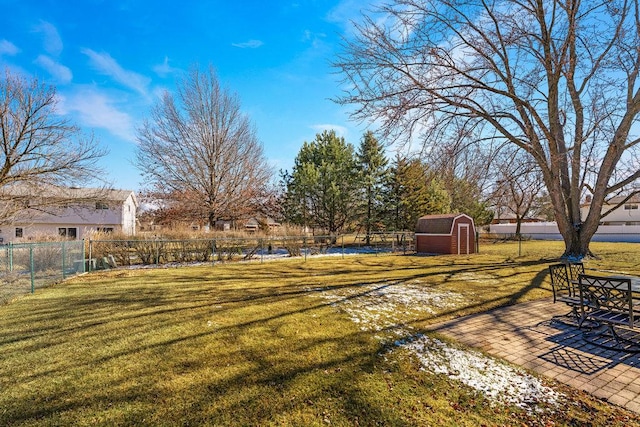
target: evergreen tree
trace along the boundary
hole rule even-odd
[[[446,187],[451,199],[450,212],[456,212],[465,213],[473,218],[476,226],[480,226],[489,224],[493,218],[494,214],[490,208],[489,203],[483,196],[480,188],[472,182],[462,178],[452,177]]]
[[[365,235],[366,245],[370,245],[371,234],[376,225],[381,219],[383,211],[382,200],[382,195],[383,189],[388,172],[388,161],[384,153],[384,149],[371,131],[367,131],[363,136],[357,155],[360,171],[360,176],[364,194],[364,211],[361,225],[365,227]]]
[[[353,146],[345,142],[344,138],[338,137],[332,129],[316,135],[315,141],[304,143],[294,162],[294,166],[291,175],[284,173],[283,180],[286,187],[285,201],[287,219],[295,224],[317,226],[334,235],[353,223],[356,218],[360,184],[358,177],[358,169]]]
[[[386,193],[386,223],[397,231],[404,230],[414,230],[418,219],[424,215],[450,213],[451,199],[443,184],[429,169],[427,165],[418,159],[407,159],[398,157],[391,168]]]

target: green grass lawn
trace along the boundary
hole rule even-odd
[[[183,425],[388,426],[575,425],[618,426],[640,425],[634,415],[561,385],[543,382],[565,396],[565,405],[539,405],[529,409],[498,402],[445,374],[425,371],[411,352],[394,344],[423,332],[430,324],[503,305],[551,296],[547,267],[563,251],[559,242],[524,242],[519,257],[517,243],[482,245],[480,255],[431,257],[394,255],[329,257],[245,263],[165,269],[118,270],[81,276],[0,306],[0,425]],[[602,258],[587,261],[586,267],[640,274],[640,244],[593,244],[592,249]],[[394,292],[414,299],[389,305]]]

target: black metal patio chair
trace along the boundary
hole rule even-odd
[[[553,303],[562,302],[569,306],[571,310],[566,314],[554,316],[551,320],[560,322],[572,326],[588,328],[598,327],[599,323],[589,320],[587,321],[580,310],[582,305],[578,288],[576,284],[578,280],[579,275],[584,273],[584,267],[582,263],[567,264],[563,263],[557,263],[549,266],[553,295]]]
[[[640,352],[640,315],[639,308],[635,307],[630,278],[593,276],[584,274],[579,276],[579,292],[582,303],[581,308],[581,318],[603,323],[603,330],[595,330],[583,333],[585,340],[595,345],[609,349],[636,353]]]

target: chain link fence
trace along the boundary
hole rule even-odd
[[[23,243],[0,245],[0,304],[7,303],[17,296],[29,293],[80,273],[123,266],[192,263],[212,263],[238,261],[265,261],[271,259],[290,257],[305,258],[316,255],[331,255],[372,254],[398,252],[409,253],[415,250],[414,233],[377,233],[369,236],[292,236],[194,239],[182,240],[137,237],[129,240],[93,240]]]
[[[85,241],[59,241],[57,242],[48,242],[9,244],[0,246],[0,303],[5,303],[19,295],[35,292],[35,289],[45,287],[73,275],[85,272],[86,267],[85,256]]]
[[[221,238],[179,240],[157,238],[138,238],[126,240],[90,240],[88,247],[89,260],[87,266],[88,271],[124,266],[203,262],[212,263],[234,261],[263,261],[274,258],[293,257],[307,257],[315,255],[345,255],[357,253],[373,254],[395,252],[414,252],[415,245],[413,233],[379,233],[369,236],[368,242],[365,236],[308,236]]]

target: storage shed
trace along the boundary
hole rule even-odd
[[[430,215],[421,217],[417,222],[416,231],[416,252],[420,253],[441,254],[470,254],[476,252],[476,236],[474,222],[472,218],[464,214],[460,213],[456,214]]]

